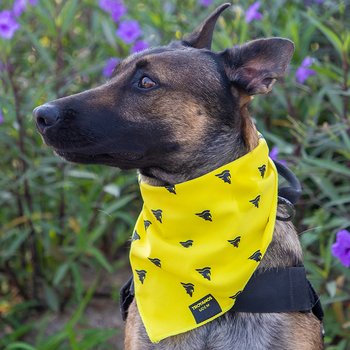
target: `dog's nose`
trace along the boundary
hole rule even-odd
[[[34,116],[37,127],[40,133],[44,133],[46,129],[54,125],[58,122],[60,115],[59,109],[55,105],[45,104],[38,107],[36,107],[33,111],[33,116]]]

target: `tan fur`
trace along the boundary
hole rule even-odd
[[[257,130],[251,118],[250,117],[248,109],[248,105],[252,99],[252,97],[242,93],[239,98],[240,112],[242,123],[242,133],[245,144],[247,148],[247,151],[251,151],[253,149],[258,145],[258,141]]]
[[[291,349],[300,350],[323,349],[322,337],[319,335],[322,331],[321,329],[319,320],[312,314],[293,313],[288,319],[290,327],[290,332],[287,340],[291,345]]]
[[[126,323],[125,334],[125,349],[128,350],[135,350],[142,349],[142,344],[140,341],[141,337],[138,331],[142,328],[142,323],[137,307],[135,299],[130,306],[129,309],[128,314],[128,318]]]
[[[163,115],[167,116],[171,115],[172,131],[176,139],[180,141],[188,148],[192,149],[198,145],[201,142],[207,126],[207,119],[201,117],[206,113],[197,101],[191,96],[187,96],[184,101],[182,96],[174,96],[165,107],[163,102],[156,106],[160,112],[164,111]],[[192,131],[190,133],[184,133],[183,130],[187,128]],[[181,111],[179,111],[179,106],[182,106]]]

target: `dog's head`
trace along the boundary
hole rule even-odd
[[[165,173],[179,173],[185,169],[200,168],[211,157],[217,157],[217,154],[230,152],[225,145],[229,144],[232,154],[241,154],[250,149],[252,140],[249,134],[249,124],[245,110],[251,95],[268,93],[276,79],[284,75],[294,49],[293,43],[287,39],[277,38],[260,39],[219,52],[211,51],[212,35],[217,18],[230,4],[224,4],[218,8],[191,34],[181,41],[172,42],[168,45],[147,50],[128,57],[119,64],[110,81],[100,87],[50,102],[36,108],[34,114],[37,126],[46,143],[54,149],[57,154],[70,161],[81,163],[98,163],[124,168],[138,168],[148,174]]]

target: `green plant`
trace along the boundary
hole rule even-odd
[[[0,346],[6,349],[109,349],[107,340],[114,333],[114,329],[98,330],[87,327],[79,328],[84,321],[84,309],[98,291],[102,271],[106,275],[122,270],[127,252],[126,245],[140,207],[136,177],[134,173],[103,167],[70,165],[52,154],[49,148],[43,145],[31,119],[31,112],[34,107],[52,99],[84,90],[104,82],[100,74],[109,58],[121,59],[134,49],[133,44],[126,44],[115,32],[124,18],[133,19],[142,24],[143,39],[153,46],[164,44],[187,33],[221,1],[214,1],[208,10],[197,1],[161,0],[127,1],[127,14],[115,23],[108,12],[102,10],[97,0],[56,0],[39,2],[36,6],[28,6],[16,20],[20,25],[11,40],[0,36],[0,138],[1,142],[0,215]],[[344,350],[350,348],[349,315],[350,291],[349,286],[350,272],[330,254],[336,231],[349,228],[350,216],[350,118],[349,107],[350,5],[345,0],[304,1],[300,0],[261,2],[261,19],[247,23],[245,16],[248,4],[234,0],[233,5],[218,22],[212,49],[219,50],[259,37],[274,36],[288,37],[295,42],[296,49],[289,76],[275,88],[272,94],[254,99],[251,110],[260,130],[297,174],[303,184],[303,197],[297,208],[296,223],[305,252],[305,262],[310,278],[320,293],[325,309],[326,342],[329,350]],[[47,326],[45,317],[40,321],[39,317],[45,310],[57,314],[68,308],[76,309],[68,322],[57,334],[47,336],[43,330]],[[306,57],[311,57],[313,63],[304,67],[314,72],[302,83],[295,81],[295,73]],[[0,12],[13,7],[13,1],[7,0],[0,3]],[[88,284],[82,275],[87,268],[94,276]],[[114,300],[116,292],[112,292],[107,301]]]

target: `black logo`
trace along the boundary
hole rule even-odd
[[[266,170],[266,166],[265,164],[259,167],[258,168],[258,169],[260,172],[262,178],[264,178],[264,177]]]
[[[241,236],[238,236],[232,240],[229,240],[227,241],[235,247],[238,248],[241,238]]]
[[[147,230],[152,223],[148,220],[144,220],[144,225],[146,232]]]
[[[200,273],[204,278],[209,280],[210,282],[211,278],[211,268],[209,267],[203,267],[205,268],[197,269],[195,270]]]
[[[158,267],[161,267],[161,263],[160,259],[156,258],[148,258],[150,261]]]
[[[164,187],[167,189],[170,193],[176,194],[175,185],[169,185]]]
[[[180,242],[179,242],[183,247],[188,248],[192,246],[193,244],[193,240],[186,240],[188,241]]]
[[[183,283],[181,282],[182,285],[185,289],[187,294],[191,296],[192,297],[194,290],[194,285],[191,283]]]
[[[249,259],[254,260],[257,262],[260,262],[262,257],[262,252],[261,254],[260,250],[258,250],[252,254],[249,258]]]
[[[140,237],[136,230],[133,232],[132,239],[132,241],[139,240],[140,240]]]
[[[189,306],[189,308],[193,315],[197,323],[198,324],[209,319],[218,314],[223,311],[222,310],[216,299],[215,299],[210,293],[199,300]]]
[[[159,222],[162,223],[162,210],[160,209],[156,209],[158,210],[151,210],[154,215]]]
[[[257,197],[249,201],[251,203],[257,208],[259,208],[260,195],[257,196]]]
[[[207,221],[212,221],[212,216],[210,212],[210,210],[205,210],[200,213],[198,213],[194,214],[202,218]]]
[[[232,296],[229,297],[232,299],[236,299],[242,292],[243,291],[238,291],[237,293]]]
[[[221,179],[226,183],[231,184],[231,175],[229,170],[225,170],[220,173],[221,174],[216,174],[215,176],[219,177]]]
[[[147,271],[143,270],[135,270],[138,276],[141,283],[143,284],[144,281],[146,276]]]

